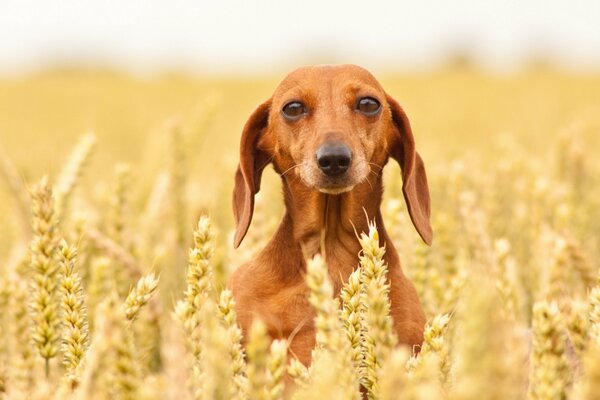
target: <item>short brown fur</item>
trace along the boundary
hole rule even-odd
[[[285,208],[285,214],[273,238],[253,259],[235,271],[229,283],[235,298],[239,324],[246,335],[253,318],[261,318],[267,325],[272,338],[291,338],[290,353],[308,366],[315,343],[314,314],[307,300],[308,291],[304,278],[307,259],[319,253],[325,257],[336,295],[357,265],[360,246],[355,233],[368,231],[366,215],[376,222],[381,244],[386,246],[385,259],[389,267],[391,314],[399,341],[418,350],[423,338],[425,316],[413,285],[403,274],[398,255],[385,229],[380,210],[383,191],[382,170],[391,156],[401,165],[403,180],[403,191],[411,219],[424,241],[430,245],[432,238],[429,191],[423,162],[415,149],[414,140],[408,119],[399,104],[389,96],[368,71],[352,65],[304,67],[293,71],[279,85],[271,98],[259,106],[250,117],[243,130],[240,148],[240,163],[236,173],[233,203],[236,224],[235,247],[240,244],[250,224],[254,206],[254,196],[259,190],[262,170],[270,163],[282,179]],[[346,143],[352,149],[353,159],[351,167],[343,177],[332,181],[319,171],[315,158],[316,149],[328,139]],[[377,117],[366,116],[356,111],[356,100],[366,96],[378,99],[382,107]],[[280,111],[289,101],[303,101],[308,113],[297,121],[287,121]]]

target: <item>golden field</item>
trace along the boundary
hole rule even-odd
[[[210,79],[173,74],[137,79],[106,71],[56,71],[25,78],[0,81],[0,275],[0,398],[278,399],[283,397],[284,370],[296,384],[284,396],[302,399],[360,398],[359,382],[371,399],[600,399],[600,143],[600,75],[573,74],[540,68],[508,76],[495,76],[463,67],[437,72],[378,76],[385,89],[405,107],[429,175],[435,237],[433,247],[423,246],[412,228],[402,199],[399,167],[391,162],[386,168],[383,216],[401,257],[404,271],[414,283],[430,320],[421,354],[410,358],[407,350],[395,347],[386,306],[385,265],[381,265],[375,230],[364,232],[362,262],[338,299],[332,299],[325,265],[317,259],[308,264],[307,279],[320,339],[310,369],[286,359],[286,341],[268,342],[259,323],[243,351],[229,292],[223,288],[229,273],[269,239],[283,209],[277,175],[268,171],[248,236],[238,251],[231,249],[231,191],[241,128],[255,106],[268,97],[281,77]]]

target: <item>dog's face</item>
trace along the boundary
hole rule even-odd
[[[303,67],[289,74],[277,87],[272,97],[260,105],[249,118],[244,127],[240,144],[240,163],[236,173],[233,200],[236,229],[234,247],[238,246],[246,233],[253,215],[254,195],[259,191],[262,171],[270,162],[284,179],[296,175],[292,182],[299,182],[306,187],[330,195],[337,195],[349,191],[372,175],[378,176],[389,157],[395,159],[402,168],[403,192],[412,221],[425,242],[430,243],[432,235],[430,223],[430,201],[424,165],[416,150],[409,121],[400,105],[384,91],[382,87],[368,71],[353,65]]]
[[[391,119],[385,93],[379,84],[369,72],[357,66],[322,66],[301,68],[288,75],[275,90],[269,111],[268,126],[257,146],[271,153],[276,170],[282,174],[296,174],[306,186],[330,194],[337,194],[351,190],[355,186],[368,178],[371,168],[381,169],[386,149],[386,132],[390,129]]]

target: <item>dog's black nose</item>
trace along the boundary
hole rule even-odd
[[[337,176],[343,174],[350,166],[352,159],[352,153],[349,147],[341,143],[324,143],[316,152],[316,159],[319,167],[327,176]]]

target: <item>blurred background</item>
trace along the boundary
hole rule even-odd
[[[554,149],[555,139],[562,135],[596,129],[600,102],[600,2],[592,0],[553,1],[532,0],[514,1],[336,1],[168,1],[58,0],[54,1],[2,0],[0,10],[0,153],[15,177],[28,185],[48,173],[54,179],[81,135],[94,131],[98,142],[81,190],[91,199],[101,199],[115,179],[113,169],[121,162],[129,165],[136,183],[131,194],[135,207],[142,207],[162,170],[168,171],[172,158],[185,158],[191,213],[209,210],[230,225],[229,192],[237,158],[237,145],[241,128],[254,107],[268,97],[287,71],[304,64],[333,63],[355,63],[370,69],[407,111],[416,134],[417,146],[431,169],[444,171],[453,160],[471,158],[475,170],[495,161],[516,142],[525,152]],[[0,190],[0,212],[11,214],[10,190]],[[182,150],[178,154],[172,132],[174,126],[182,132]],[[278,193],[278,183],[265,188]],[[591,145],[598,141],[590,134]]]
[[[157,0],[134,1],[94,0],[21,1],[5,0],[1,6],[0,34],[3,39],[0,49],[0,72],[15,76],[57,68],[107,68],[144,76],[170,71],[217,75],[271,75],[307,63],[357,63],[378,71],[437,69],[451,62],[468,61],[496,72],[509,71],[540,63],[580,70],[592,70],[600,66],[600,4],[594,0],[554,1],[533,0],[485,1],[467,0],[445,1],[329,1],[305,0],[297,2],[228,0],[219,2],[186,0],[172,2]]]

